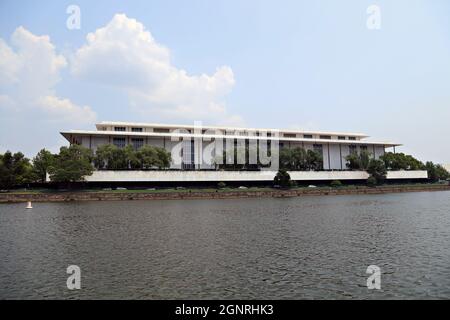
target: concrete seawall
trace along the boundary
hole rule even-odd
[[[450,185],[426,185],[422,186],[387,186],[372,188],[368,187],[342,188],[319,188],[288,190],[279,190],[247,191],[243,190],[235,191],[203,191],[155,192],[72,192],[50,193],[37,193],[33,194],[19,193],[8,193],[0,194],[0,203],[13,203],[30,201],[39,202],[89,201],[141,200],[169,200],[202,199],[220,199],[273,197],[274,198],[295,197],[313,195],[319,196],[328,195],[346,195],[369,194],[378,194],[408,192],[449,191],[450,191]]]
[[[277,171],[213,171],[176,171],[154,170],[147,171],[135,170],[103,170],[99,171],[94,171],[91,175],[86,177],[86,182],[199,182],[240,181],[238,182],[253,181],[273,181]],[[339,180],[343,181],[350,180],[367,180],[369,174],[364,171],[288,171],[292,180],[301,181],[326,181]],[[387,180],[405,180],[428,179],[427,171],[419,170],[417,171],[389,171],[387,174]]]

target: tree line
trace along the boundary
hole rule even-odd
[[[385,180],[388,170],[394,171],[403,170],[426,170],[430,181],[434,182],[450,178],[450,173],[443,167],[430,161],[425,164],[412,156],[401,153],[397,153],[387,152],[378,159],[374,159],[373,155],[364,149],[358,153],[352,153],[346,156],[346,168],[350,170],[358,170],[367,171],[370,175],[370,184],[380,184]],[[285,177],[284,171],[294,171],[317,170],[323,168],[322,154],[312,150],[305,150],[302,148],[298,147],[293,149],[281,148],[279,160],[281,173],[279,178]]]
[[[166,149],[146,145],[136,150],[131,145],[121,148],[114,145],[104,145],[99,147],[94,154],[91,150],[82,146],[74,144],[68,147],[61,147],[59,153],[54,154],[45,149],[40,150],[32,160],[28,159],[20,152],[12,153],[8,151],[0,155],[0,188],[4,189],[35,182],[45,182],[47,174],[52,182],[72,182],[83,181],[85,176],[91,175],[94,170],[123,170],[164,169],[170,167],[171,155]],[[388,170],[426,170],[430,181],[444,180],[450,178],[449,172],[441,165],[430,162],[423,163],[411,156],[400,153],[387,153],[375,160],[366,150],[359,153],[352,153],[346,157],[346,167],[351,170],[364,170],[368,172],[376,183],[381,183],[386,176]],[[317,151],[300,148],[282,148],[279,153],[279,162],[280,170],[289,171],[321,170],[323,166],[322,155]],[[221,159],[222,164],[216,165],[218,169],[244,170],[257,169],[264,166],[259,160],[256,164],[236,164],[237,150],[228,155],[224,152]],[[235,163],[231,164],[223,163],[227,156],[232,157]],[[248,160],[248,149],[245,149],[246,155]]]
[[[42,182],[46,182],[47,173],[52,182],[61,182],[68,183],[72,182],[83,181],[85,176],[91,175],[95,169],[123,170],[130,169],[138,170],[147,169],[164,169],[169,167],[171,162],[171,154],[162,148],[150,146],[144,146],[136,150],[130,145],[123,148],[119,148],[114,145],[104,145],[99,147],[95,153],[91,150],[85,147],[74,144],[68,147],[61,147],[59,153],[54,154],[47,150],[43,149],[37,153],[35,157],[31,160],[25,157],[23,153],[19,152],[12,154],[10,151],[0,154],[0,189],[7,189],[17,186],[29,183]]]
[[[353,170],[365,170],[375,178],[378,182],[382,182],[386,175],[387,171],[410,170],[426,170],[428,174],[428,179],[433,182],[441,180],[445,180],[450,178],[450,174],[442,165],[436,164],[430,161],[424,163],[410,155],[407,155],[403,153],[396,153],[388,152],[381,156],[378,160],[374,159],[370,153],[364,150],[359,153],[352,153],[346,157],[347,163],[347,168]]]

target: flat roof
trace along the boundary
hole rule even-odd
[[[122,136],[145,137],[174,137],[183,138],[183,137],[212,139],[216,138],[231,139],[252,139],[259,140],[257,139],[273,140],[299,142],[327,143],[334,144],[342,144],[365,145],[376,145],[390,147],[397,146],[401,146],[401,144],[389,142],[379,141],[353,140],[320,139],[297,138],[279,137],[244,136],[236,135],[221,135],[199,134],[175,133],[166,133],[144,132],[109,131],[81,130],[72,130],[68,131],[63,131],[59,132],[68,140],[69,140],[70,135],[85,136],[115,136],[119,137]]]
[[[369,137],[368,135],[361,133],[336,132],[332,131],[317,131],[305,130],[285,129],[261,128],[239,127],[217,126],[202,125],[200,126],[204,129],[230,130],[237,131],[278,131],[284,133],[291,133],[314,134],[324,135],[353,136],[363,138]],[[146,127],[157,128],[186,129],[190,129],[194,128],[194,125],[178,125],[170,124],[148,123],[121,122],[116,122],[104,121],[96,124],[97,129],[101,126],[109,125],[114,126],[123,126]]]

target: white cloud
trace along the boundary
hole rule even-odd
[[[51,115],[58,117],[59,120],[80,123],[86,122],[91,124],[96,120],[96,115],[89,106],[79,106],[75,104],[68,99],[61,99],[57,97],[53,96],[47,96],[39,98],[38,104],[43,110]]]
[[[185,70],[179,69],[170,63],[170,50],[157,42],[141,23],[122,14],[117,14],[107,25],[87,35],[87,44],[78,49],[71,64],[72,73],[82,79],[113,86],[123,89],[128,95],[131,107],[141,113],[171,119],[175,118],[220,121],[226,118],[236,119],[238,116],[231,115],[227,112],[224,100],[233,87],[235,82],[232,69],[227,66],[218,67],[214,74],[189,75]]]
[[[85,118],[92,120],[93,111],[88,107],[79,107],[66,99],[57,98],[54,94],[54,86],[60,81],[60,70],[67,66],[67,62],[64,56],[56,54],[55,49],[48,36],[37,36],[22,27],[18,27],[12,35],[11,42],[16,49],[15,51],[2,39],[0,39],[0,81],[1,85],[0,94],[4,97],[0,100],[0,104],[9,106],[14,105],[24,109],[43,108],[48,113],[47,116],[68,119],[74,119],[81,120]]]
[[[0,144],[4,146],[11,146],[15,149],[26,149],[34,151],[59,138],[57,132],[65,125],[76,125],[94,121],[95,113],[87,106],[79,106],[67,99],[56,97],[55,86],[60,80],[60,71],[67,66],[67,62],[63,55],[57,54],[54,46],[48,36],[37,36],[22,27],[18,27],[11,36],[10,46],[5,40],[0,39],[0,125],[2,132]],[[35,145],[39,138],[39,146]]]
[[[18,81],[17,76],[17,71],[19,70],[21,62],[19,58],[13,51],[6,43],[3,39],[0,39],[0,85],[4,85],[12,83],[16,83]]]

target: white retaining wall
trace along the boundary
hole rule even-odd
[[[141,182],[173,182],[178,181],[182,182],[203,181],[271,181],[275,176],[277,171],[162,171],[94,171],[92,175],[86,177],[86,181],[91,182],[128,182],[132,181]],[[369,175],[363,171],[294,171],[289,173],[292,180],[311,180],[320,181],[343,180],[366,180]],[[427,178],[427,171],[390,171],[387,175],[387,179],[422,179]]]

